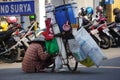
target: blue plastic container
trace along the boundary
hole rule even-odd
[[[57,22],[61,32],[63,31],[62,26],[67,22],[65,21],[69,21],[70,25],[73,24],[77,23],[76,22],[76,21],[73,11],[71,4],[64,4],[66,5],[62,5],[55,8],[55,16],[56,22]]]

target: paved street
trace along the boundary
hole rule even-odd
[[[98,68],[95,67],[95,66],[88,68],[79,64],[79,66],[76,72],[72,73],[74,72],[69,72],[68,70],[63,72],[54,73],[52,72],[36,73],[26,73],[22,72],[21,67],[21,63],[14,63],[10,64],[6,63],[0,63],[0,80],[120,80],[120,48],[110,48],[112,49],[103,50],[103,51],[106,55],[108,58],[107,60],[103,61],[100,67]]]

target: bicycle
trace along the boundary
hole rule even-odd
[[[69,71],[72,71],[73,72],[73,71],[76,71],[78,66],[78,62],[75,60],[75,57],[73,56],[73,53],[70,50],[68,41],[69,39],[73,39],[73,37],[72,38],[68,38],[66,36],[72,35],[71,33],[70,34],[65,34],[60,32],[60,31],[56,32],[56,29],[59,30],[59,28],[57,24],[52,25],[52,30],[53,30],[53,32],[56,38],[61,38],[61,42],[63,41],[64,47],[65,47],[65,51],[66,51],[66,60],[64,61],[64,59],[62,59],[63,65],[67,66],[67,68],[69,69]],[[52,71],[54,71],[55,65],[53,66]],[[59,54],[61,58],[63,57],[61,53]],[[55,28],[57,28],[55,29]],[[62,44],[62,43],[61,43]]]

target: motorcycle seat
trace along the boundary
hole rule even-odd
[[[0,36],[4,35],[7,31],[2,31],[1,33],[0,31]]]
[[[0,32],[0,41],[4,41],[4,40],[9,38],[12,33],[12,30],[8,30],[6,31]]]
[[[101,24],[95,24],[94,27],[95,28],[99,27]]]

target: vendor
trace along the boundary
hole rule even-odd
[[[45,41],[40,41],[39,43],[37,42],[32,42],[27,49],[27,50],[24,57],[22,64],[22,70],[25,72],[39,72],[44,71],[45,68],[49,66],[49,65],[53,63],[53,61],[50,56],[50,54],[48,54],[48,53],[44,51],[44,45],[45,47],[44,42]]]

